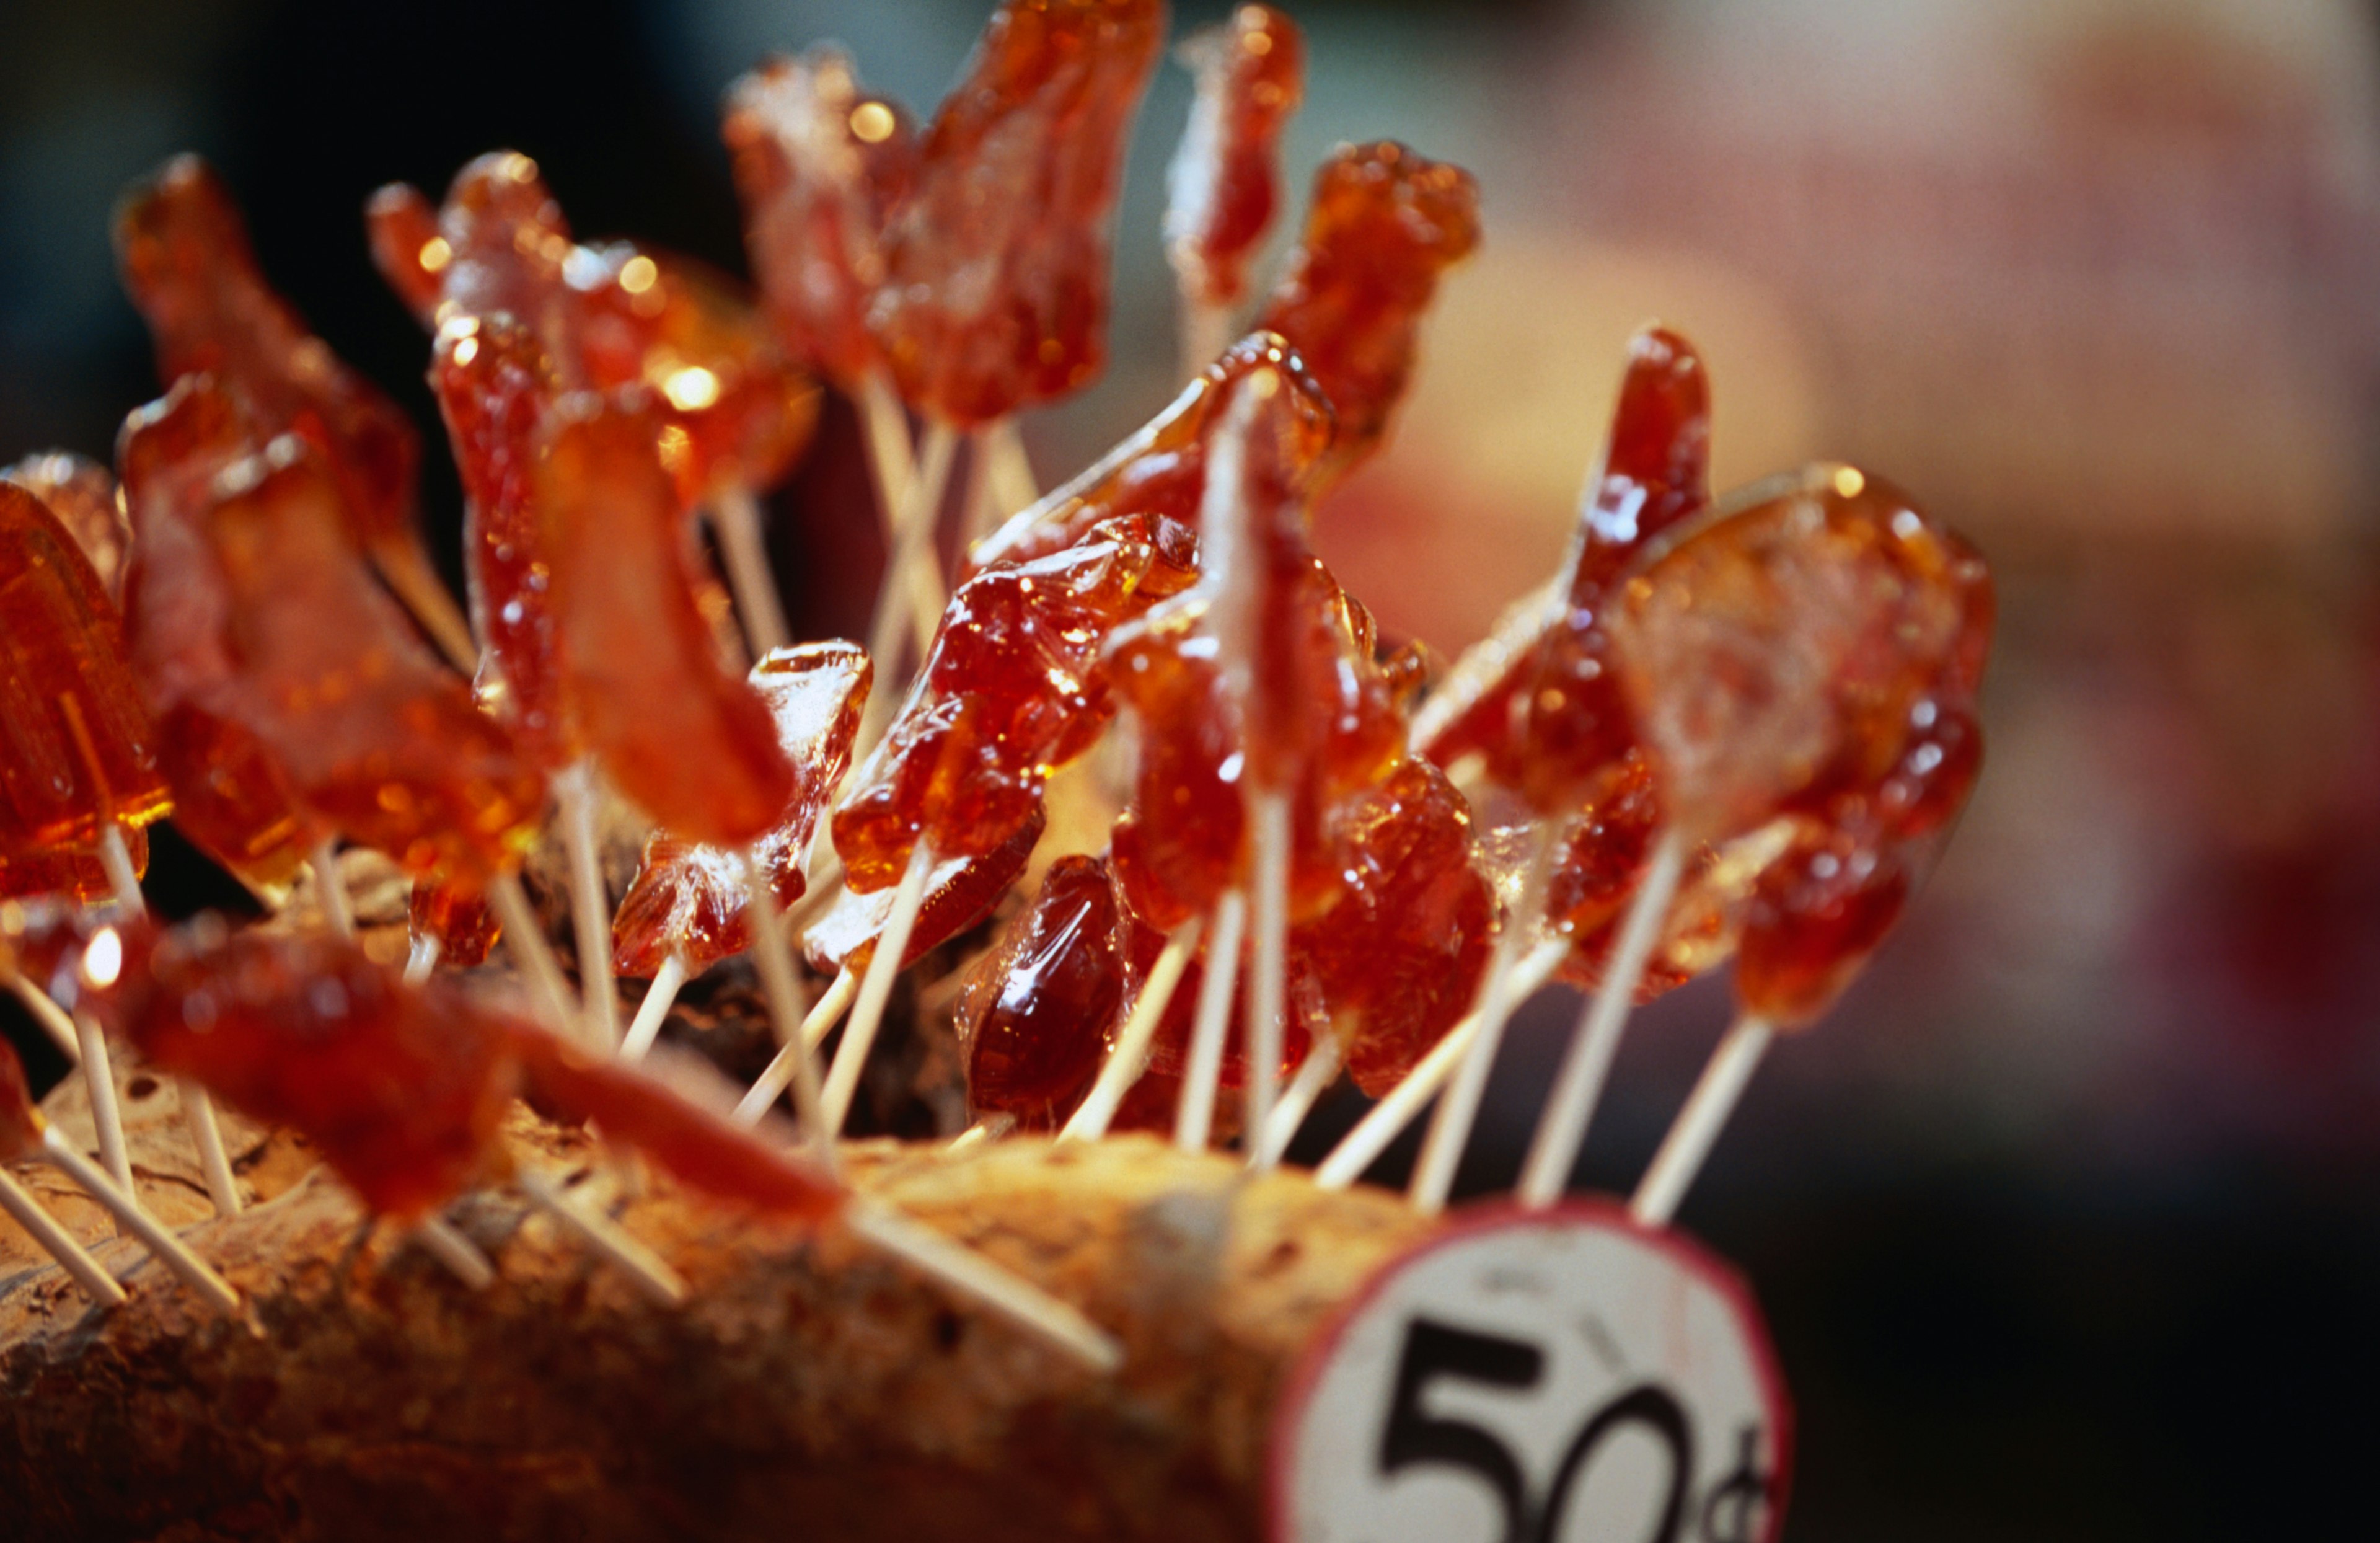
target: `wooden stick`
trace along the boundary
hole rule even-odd
[[[1201,925],[1195,917],[1175,931],[1159,956],[1091,1089],[1060,1132],[1058,1139],[1098,1140],[1105,1135],[1122,1101],[1145,1071],[1151,1044],[1184,973],[1197,946]]]
[[[1286,1037],[1286,963],[1291,844],[1291,812],[1286,795],[1269,789],[1250,798],[1249,813],[1253,837],[1251,913],[1254,930],[1247,1043],[1245,1148],[1250,1166],[1260,1171],[1271,1167],[1261,1136],[1269,1128],[1277,1099]]]
[[[888,560],[900,546],[901,518],[914,470],[914,448],[905,410],[880,373],[868,375],[859,385],[858,397],[868,462],[876,494]],[[948,600],[930,543],[901,570],[904,601],[918,658],[924,658]]]
[[[688,978],[688,967],[683,954],[674,952],[665,957],[650,984],[626,1032],[620,1052],[623,1059],[633,1063],[642,1058],[653,1045],[681,989]]]
[[[774,893],[756,849],[746,857],[748,932],[752,939],[751,952],[768,999],[774,1031],[783,1050],[795,1049],[791,1066],[797,1115],[825,1168],[832,1173],[838,1166],[834,1139],[841,1119],[830,1117],[803,1035],[808,1016],[795,973],[790,946],[777,909]]]
[[[335,836],[325,836],[315,847],[310,863],[314,874],[317,902],[324,925],[336,936],[352,940],[356,935],[356,923],[337,862]]]
[[[666,1261],[595,1207],[562,1189],[543,1173],[524,1168],[516,1175],[517,1184],[529,1198],[604,1260],[624,1271],[637,1286],[659,1303],[673,1306],[683,1305],[688,1292],[685,1281]]]
[[[42,990],[12,966],[6,969],[6,987],[18,999],[71,1065],[80,1066],[81,1050],[74,1020]]]
[[[1343,1049],[1335,1035],[1326,1035],[1313,1044],[1282,1095],[1263,1135],[1261,1167],[1277,1166],[1322,1093],[1335,1081],[1343,1063]]]
[[[111,821],[102,826],[97,855],[115,893],[116,904],[130,917],[146,916],[147,906],[120,826]]]
[[[1582,1148],[1592,1112],[1609,1072],[1644,967],[1657,943],[1683,869],[1685,844],[1673,830],[1659,837],[1603,975],[1602,984],[1580,1022],[1540,1120],[1515,1193],[1522,1206],[1536,1209],[1548,1206],[1560,1197]]]
[[[978,443],[988,460],[988,483],[998,516],[994,527],[1039,501],[1040,491],[1014,416],[997,419],[979,432]]]
[[[496,1279],[495,1266],[483,1250],[444,1219],[432,1214],[416,1225],[411,1240],[452,1272],[468,1290],[485,1291]]]
[[[578,971],[582,1027],[589,1039],[606,1056],[617,1053],[620,1036],[616,984],[613,966],[611,913],[597,845],[597,780],[592,759],[581,759],[553,779],[565,841]]]
[[[540,925],[516,874],[498,874],[488,885],[487,897],[497,917],[503,936],[523,974],[534,982],[556,1027],[566,1038],[584,1039],[577,1008],[562,971],[542,933]],[[612,1052],[610,1045],[598,1047],[606,1056]]]
[[[111,1308],[128,1300],[124,1289],[72,1235],[66,1231],[5,1168],[0,1168],[0,1210],[6,1210],[98,1305]]]
[[[403,970],[403,981],[409,986],[419,986],[431,978],[443,954],[443,943],[434,935],[414,939],[410,942],[407,962]]]
[[[1479,1033],[1484,1014],[1476,1008],[1451,1029],[1412,1071],[1352,1129],[1315,1170],[1317,1186],[1327,1189],[1347,1188],[1375,1162],[1440,1091]],[[1569,951],[1568,941],[1557,939],[1539,943],[1513,970],[1513,1000],[1523,1000],[1550,979]]]
[[[999,1140],[1014,1129],[1017,1122],[1014,1112],[999,1112],[979,1119],[948,1144],[946,1150],[954,1153],[965,1150],[975,1146]]]
[[[463,613],[420,548],[407,543],[379,543],[371,551],[372,561],[382,580],[451,663],[467,676],[476,673],[480,652]]]
[[[753,491],[738,483],[715,489],[709,506],[710,524],[717,537],[749,650],[756,660],[773,650],[789,646],[791,639],[767,551],[760,507]]]
[[[1234,1001],[1247,909],[1245,894],[1235,889],[1219,897],[1213,914],[1213,929],[1194,1015],[1193,1037],[1177,1106],[1174,1142],[1178,1150],[1203,1151],[1208,1143],[1231,1012]]]
[[[902,666],[901,643],[905,630],[921,634],[917,659],[922,664],[931,648],[931,628],[912,628],[901,599],[907,566],[922,562],[933,563],[939,513],[959,437],[949,425],[937,422],[929,427],[922,448],[920,463],[900,514],[900,529],[881,582],[868,639],[868,654],[875,666],[875,689],[871,690],[854,755],[855,765],[871,749],[890,720],[907,673]],[[939,611],[929,620],[939,626]]]
[[[1631,1217],[1644,1226],[1663,1226],[1669,1223],[1775,1036],[1773,1027],[1756,1015],[1742,1014],[1735,1020],[1710,1059],[1639,1185],[1630,1205]]]
[[[236,1216],[245,1209],[209,1092],[203,1087],[187,1078],[175,1079],[184,1116],[199,1155],[210,1198],[218,1216]]]
[[[856,995],[860,978],[845,966],[804,1018],[796,1039],[783,1045],[735,1110],[734,1119],[746,1125],[756,1124],[789,1086],[796,1083],[807,1069],[808,1082],[816,1084],[815,1067],[810,1058]]]
[[[869,1053],[926,894],[927,883],[936,861],[929,842],[920,834],[895,893],[892,908],[880,931],[822,1092],[825,1128],[831,1138],[843,1129],[867,1058]]]
[[[1193,380],[1217,359],[1232,341],[1234,320],[1232,308],[1227,305],[1205,305],[1184,299],[1179,320],[1182,380]]]
[[[855,1197],[846,1201],[844,1220],[854,1233],[944,1284],[957,1294],[995,1313],[1102,1374],[1113,1373],[1122,1364],[1123,1345],[1075,1308],[981,1255],[880,1204]]]
[[[1524,943],[1536,932],[1544,917],[1547,892],[1560,848],[1561,829],[1559,821],[1544,820],[1538,826],[1520,893],[1509,913],[1475,1004],[1480,1028],[1471,1038],[1443,1097],[1439,1099],[1408,1186],[1409,1200],[1427,1215],[1442,1211],[1512,1014],[1524,997],[1515,986],[1514,974]]]
[[[42,1132],[45,1156],[109,1211],[122,1226],[134,1233],[167,1269],[220,1310],[233,1314],[239,1310],[239,1296],[225,1280],[138,1204],[128,1186],[121,1187],[69,1141],[54,1124]]]
[[[81,1052],[80,1061],[103,1164],[127,1196],[134,1192],[132,1174],[108,1046],[98,1022],[88,1014],[78,1012],[74,1018]]]

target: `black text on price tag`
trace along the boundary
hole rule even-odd
[[[1769,1543],[1780,1526],[1791,1453],[1791,1411],[1759,1315],[1734,1272],[1678,1235],[1636,1228],[1618,1208],[1583,1203],[1543,1212],[1498,1211],[1469,1216],[1384,1269],[1307,1354],[1282,1404],[1273,1439],[1271,1500],[1276,1543]]]

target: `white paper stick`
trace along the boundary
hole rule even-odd
[[[914,473],[914,448],[905,411],[880,372],[861,381],[858,400],[868,467],[874,485],[888,558],[900,548],[901,516]],[[929,649],[948,597],[929,542],[901,568],[902,600],[914,644],[921,660]]]
[[[809,1081],[816,1082],[815,1065],[810,1058],[859,991],[859,976],[845,966],[802,1021],[797,1040],[782,1046],[737,1106],[733,1118],[746,1125],[757,1124],[780,1096],[807,1071]]]
[[[453,666],[468,676],[478,669],[480,650],[462,611],[419,547],[408,543],[382,542],[374,544],[370,557],[386,585]]]
[[[1235,889],[1219,897],[1213,914],[1213,931],[1207,953],[1199,996],[1195,1005],[1192,1041],[1177,1106],[1174,1144],[1182,1151],[1203,1151],[1208,1144],[1231,1013],[1234,1002],[1247,911],[1245,896]]]
[[[892,905],[880,934],[822,1091],[825,1128],[831,1137],[841,1133],[923,903],[935,859],[928,842],[920,836],[894,895]]]
[[[239,1311],[239,1298],[234,1288],[168,1230],[162,1226],[139,1205],[128,1189],[121,1187],[52,1125],[43,1130],[44,1155],[108,1210],[123,1227],[129,1230],[171,1271],[216,1307],[230,1314]]]
[[[745,860],[747,889],[747,930],[751,940],[751,952],[770,1005],[773,1030],[783,1049],[802,1045],[808,1005],[803,1002],[787,938],[777,910],[774,894],[756,848]],[[797,1115],[822,1164],[832,1173],[839,1167],[834,1140],[841,1121],[829,1117],[812,1062],[805,1046],[793,1056],[791,1064]]]
[[[760,505],[751,489],[731,484],[715,490],[709,504],[710,522],[717,538],[747,644],[755,660],[790,644],[790,634],[767,553]]]
[[[1246,1113],[1244,1142],[1250,1166],[1261,1170],[1272,1166],[1260,1136],[1269,1129],[1277,1099],[1286,1036],[1286,970],[1288,892],[1291,859],[1291,810],[1285,796],[1269,790],[1248,800],[1253,839],[1250,908],[1254,932],[1246,1038]]]
[[[1748,1014],[1736,1019],[1708,1062],[1639,1185],[1629,1208],[1633,1219],[1646,1226],[1668,1225],[1774,1038],[1772,1026]]]
[[[1145,1071],[1151,1044],[1184,973],[1197,946],[1201,925],[1195,917],[1174,932],[1159,956],[1091,1089],[1060,1132],[1058,1139],[1098,1140],[1105,1135],[1122,1101]]]
[[[103,1165],[127,1195],[133,1193],[133,1180],[109,1049],[98,1022],[88,1013],[79,1013],[73,1017],[80,1049],[81,1066]]]
[[[176,1078],[176,1087],[185,1119],[199,1155],[206,1186],[217,1215],[237,1217],[244,1208],[211,1098],[206,1088],[186,1078]]]
[[[1015,1116],[1011,1112],[1000,1112],[979,1119],[950,1142],[945,1149],[953,1154],[965,1151],[976,1146],[996,1141],[1006,1136],[1016,1125]]]
[[[1444,1208],[1512,1014],[1524,999],[1512,977],[1526,942],[1535,936],[1544,917],[1547,891],[1560,847],[1561,823],[1546,820],[1537,828],[1521,891],[1510,911],[1474,1004],[1480,1028],[1473,1035],[1434,1113],[1408,1185],[1408,1198],[1424,1214],[1436,1214]]]
[[[314,874],[318,905],[324,925],[338,937],[351,939],[356,936],[356,922],[336,858],[336,838],[327,836],[315,847],[310,864]]]
[[[553,779],[565,842],[574,932],[578,966],[581,1022],[589,1039],[606,1056],[617,1054],[620,1032],[612,950],[611,908],[602,876],[597,843],[597,781],[593,761],[582,758]]]
[[[594,1206],[561,1188],[543,1173],[523,1168],[516,1178],[528,1197],[603,1259],[624,1272],[652,1299],[670,1306],[682,1306],[688,1293],[685,1281],[664,1259]]]
[[[1442,1088],[1479,1032],[1482,1015],[1476,1008],[1447,1033],[1424,1059],[1345,1136],[1313,1173],[1318,1188],[1343,1189],[1357,1180],[1387,1149]],[[1512,989],[1515,1002],[1524,1000],[1554,976],[1570,948],[1566,940],[1541,942],[1514,969]]]
[[[1038,502],[1041,494],[1014,416],[995,420],[978,432],[978,443],[988,461],[988,483],[997,516],[994,527]]]
[[[1581,1150],[1645,964],[1658,942],[1683,868],[1684,842],[1672,831],[1659,837],[1625,919],[1598,990],[1581,1019],[1539,1122],[1515,1194],[1522,1205],[1534,1209],[1548,1206],[1561,1196]]]
[[[931,630],[916,626],[901,597],[910,565],[933,562],[941,498],[951,471],[959,435],[950,426],[937,422],[929,425],[921,451],[921,458],[900,515],[901,527],[880,586],[868,639],[868,654],[875,666],[875,679],[854,752],[855,765],[871,750],[891,718],[907,672],[901,667],[904,633],[923,633],[916,659],[922,663],[931,644]],[[940,612],[928,620],[939,626]]]
[[[1269,1168],[1278,1164],[1321,1094],[1335,1081],[1343,1063],[1343,1051],[1335,1036],[1326,1035],[1315,1041],[1279,1100],[1264,1134],[1261,1167]]]
[[[115,1306],[128,1299],[123,1288],[74,1237],[64,1229],[4,1168],[0,1168],[0,1206],[47,1252],[90,1297],[103,1306]]]
[[[18,1000],[71,1065],[80,1066],[81,1051],[74,1021],[55,1002],[19,972],[10,967],[6,974],[6,987]]]
[[[845,1203],[844,1219],[853,1233],[922,1271],[962,1296],[971,1300],[1103,1374],[1114,1372],[1123,1361],[1122,1344],[1075,1308],[980,1254],[880,1204],[854,1197]]]
[[[473,1291],[486,1290],[497,1279],[493,1263],[475,1243],[442,1217],[431,1215],[416,1225],[412,1240],[452,1272],[462,1284]]]
[[[534,983],[556,1028],[565,1037],[584,1041],[577,1009],[562,971],[542,933],[541,926],[516,874],[498,874],[488,885],[487,897],[497,917],[504,942],[521,970]],[[598,1047],[604,1055],[612,1053],[609,1044]]]
[[[639,1060],[650,1050],[689,974],[684,956],[674,951],[663,959],[627,1029],[620,1052],[623,1059],[631,1063]]]
[[[118,903],[128,916],[145,916],[147,908],[121,828],[112,821],[102,826],[97,854]]]

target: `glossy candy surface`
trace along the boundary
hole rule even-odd
[[[745,215],[746,241],[770,317],[788,352],[848,389],[880,367],[875,345],[867,326],[867,310],[886,276],[884,240],[887,219],[917,173],[917,147],[912,121],[893,103],[862,91],[850,56],[829,44],[795,57],[772,58],[731,87],[722,129]]]
[[[1181,44],[1176,55],[1194,74],[1196,89],[1189,122],[1169,171],[1165,235],[1169,255],[1185,299],[1201,306],[1229,306],[1248,294],[1248,266],[1272,223],[1281,201],[1280,138],[1302,97],[1305,59],[1304,37],[1289,16],[1267,5],[1243,5],[1225,21],[1194,34]]]
[[[749,678],[774,715],[780,742],[795,772],[795,793],[753,851],[780,905],[790,905],[806,892],[803,866],[822,810],[848,765],[872,674],[864,650],[837,640],[774,650],[755,666]],[[650,978],[673,952],[681,954],[693,974],[749,947],[746,853],[691,843],[658,831],[647,842],[641,866],[613,922],[615,969],[624,977]]]
[[[929,872],[920,912],[903,954],[902,967],[905,969],[927,953],[983,919],[1022,874],[1046,823],[1046,814],[1037,806],[1028,820],[1004,842],[982,857],[941,858]],[[803,937],[805,959],[814,970],[830,975],[843,969],[866,970],[897,892],[890,888],[865,893],[845,890]]]
[[[0,854],[0,900],[57,894],[83,903],[105,903],[118,897],[113,881],[96,852],[67,849]],[[134,827],[125,837],[127,853],[136,878],[146,874],[150,854],[146,829]]]
[[[1104,367],[1112,216],[1132,116],[1161,45],[1166,18],[1162,0],[1003,0],[925,139],[914,188],[893,213],[886,239],[887,280],[874,300],[868,322],[905,399],[933,418],[965,429],[1080,390]]]
[[[1392,140],[1339,148],[1318,174],[1304,237],[1257,325],[1280,334],[1303,358],[1334,408],[1340,431],[1333,459],[1342,470],[1378,448],[1415,366],[1419,323],[1445,271],[1474,250],[1479,239],[1476,183],[1461,168],[1429,161]]]
[[[1010,1112],[1026,1130],[1053,1130],[1077,1104],[1096,1076],[1123,1006],[1125,982],[1122,928],[1107,864],[1100,858],[1070,855],[1050,865],[1038,896],[1011,921],[999,945],[976,965],[958,1001],[954,1023],[965,1062],[970,1106],[978,1113]]]
[[[40,499],[12,481],[0,481],[0,854],[30,856],[94,848],[109,824],[139,827],[165,815],[172,796],[159,757],[158,737],[132,674],[115,608],[75,539]]]
[[[0,479],[22,487],[41,500],[75,540],[113,603],[120,610],[132,535],[115,478],[108,468],[72,452],[54,451],[27,456],[0,471]]]
[[[408,902],[408,938],[415,948],[429,941],[437,943],[437,966],[444,968],[473,968],[487,963],[501,934],[501,928],[483,889],[465,882],[422,879],[413,884]]]

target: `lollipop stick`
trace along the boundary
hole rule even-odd
[[[660,1304],[673,1307],[683,1304],[688,1292],[685,1281],[667,1262],[595,1207],[560,1188],[542,1173],[524,1169],[517,1175],[517,1183],[530,1199],[600,1257],[625,1273],[637,1286]]]
[[[1357,1123],[1317,1168],[1313,1178],[1319,1188],[1346,1188],[1377,1160],[1446,1084],[1479,1034],[1484,1013],[1476,1008],[1451,1029],[1396,1087]],[[1512,970],[1512,1000],[1522,1000],[1550,979],[1569,950],[1567,941],[1556,940],[1541,943]]]
[[[407,962],[403,970],[403,981],[409,986],[419,986],[431,978],[443,953],[443,943],[434,935],[411,939]]]
[[[426,1252],[446,1268],[468,1288],[476,1292],[487,1289],[497,1277],[493,1263],[476,1244],[443,1218],[432,1215],[416,1225],[412,1239]]]
[[[774,1031],[783,1048],[797,1048],[792,1066],[797,1114],[830,1172],[837,1166],[833,1140],[841,1120],[828,1118],[803,1035],[807,1019],[793,960],[770,880],[756,852],[745,858],[748,890],[747,911],[753,954],[770,1006]]]
[[[915,628],[901,601],[907,565],[931,561],[940,508],[958,441],[957,431],[939,422],[929,427],[917,469],[900,514],[900,525],[881,583],[868,638],[868,653],[876,667],[876,689],[871,691],[854,756],[855,763],[869,750],[882,732],[898,695],[897,683],[905,677],[901,668],[901,643],[905,630],[919,638],[917,658],[921,663],[931,647],[931,626],[939,624],[940,612],[926,619],[928,626]]]
[[[1122,1363],[1123,1346],[1078,1310],[967,1247],[886,1207],[854,1197],[845,1203],[844,1219],[852,1232],[954,1291],[1102,1373],[1113,1372]]]
[[[48,996],[19,972],[10,967],[6,976],[6,987],[71,1064],[80,1065],[81,1051],[74,1020]]]
[[[917,842],[858,990],[853,1012],[829,1072],[822,1096],[826,1131],[830,1138],[842,1129],[917,918],[935,861],[929,843],[921,836]]]
[[[641,1059],[654,1043],[683,985],[688,978],[688,968],[683,956],[674,952],[666,956],[656,973],[628,1028],[621,1048],[621,1058],[632,1062]]]
[[[521,970],[533,981],[557,1027],[566,1038],[581,1037],[577,1010],[558,964],[545,940],[540,924],[516,874],[498,874],[490,882],[487,894],[504,940]],[[608,1042],[599,1048],[607,1057],[613,1049]]]
[[[208,1091],[191,1080],[176,1079],[186,1122],[198,1152],[207,1188],[217,1215],[237,1216],[245,1209],[222,1137],[216,1114]]]
[[[111,821],[101,828],[98,854],[103,869],[115,893],[116,903],[128,916],[145,916],[147,908],[121,828]]]
[[[1508,917],[1476,1000],[1475,1014],[1481,1027],[1472,1037],[1435,1112],[1407,1189],[1412,1204],[1428,1215],[1443,1209],[1511,1015],[1524,997],[1514,981],[1514,969],[1525,942],[1544,917],[1547,891],[1560,845],[1561,830],[1558,821],[1540,821],[1521,893]]]
[[[1184,381],[1195,379],[1227,348],[1232,340],[1233,312],[1229,305],[1209,305],[1185,300],[1180,317],[1181,374]]]
[[[860,977],[845,966],[803,1020],[797,1037],[783,1045],[736,1108],[734,1118],[746,1125],[757,1124],[787,1087],[798,1080],[816,1085],[815,1066],[810,1058],[857,993]],[[808,1095],[797,1095],[797,1101],[804,1101]]]
[[[1061,1131],[1058,1139],[1098,1139],[1104,1136],[1121,1102],[1144,1072],[1152,1041],[1188,963],[1197,946],[1200,924],[1195,917],[1174,932],[1160,954],[1091,1089]]]
[[[581,759],[553,779],[564,832],[579,977],[583,1028],[606,1056],[616,1053],[620,1034],[612,952],[611,913],[597,847],[595,770],[590,760]]]
[[[978,1120],[949,1143],[945,1150],[956,1154],[976,1146],[998,1140],[1006,1136],[1016,1124],[1015,1115],[1007,1112],[998,1112]]]
[[[52,1125],[42,1131],[44,1156],[63,1170],[149,1248],[154,1256],[188,1285],[224,1312],[237,1312],[239,1296],[226,1282],[136,1203],[128,1186],[120,1186]]]
[[[464,614],[421,550],[409,541],[382,543],[373,548],[372,560],[383,581],[455,668],[469,676],[479,668],[480,650]]]
[[[356,935],[355,920],[337,862],[335,837],[326,837],[315,847],[310,862],[314,876],[317,900],[324,925],[338,937],[351,939]]]
[[[861,382],[858,397],[868,462],[875,490],[888,557],[900,546],[900,515],[905,504],[916,456],[906,417],[896,397],[880,374],[871,374]],[[901,569],[902,600],[919,657],[930,647],[934,630],[948,600],[929,546],[921,550]]]
[[[978,443],[988,461],[988,482],[994,507],[1001,521],[1036,504],[1041,494],[1014,417],[998,419],[979,431]]]
[[[1759,1016],[1739,1015],[1711,1058],[1645,1174],[1629,1206],[1632,1218],[1643,1225],[1668,1225],[1774,1037],[1774,1028]]]
[[[1536,1130],[1515,1193],[1522,1205],[1535,1209],[1549,1205],[1563,1192],[1583,1145],[1590,1117],[1608,1073],[1645,964],[1656,943],[1683,869],[1684,843],[1672,830],[1658,839],[1597,992],[1572,1039]]]
[[[103,1306],[118,1306],[128,1298],[122,1287],[5,1169],[0,1169],[0,1207],[28,1233],[94,1301]]]
[[[717,537],[749,649],[755,659],[789,645],[791,640],[767,552],[760,508],[752,490],[737,483],[715,490],[710,504],[710,522]]]
[[[1272,1166],[1261,1136],[1269,1127],[1277,1097],[1286,1034],[1286,959],[1291,832],[1289,804],[1284,795],[1268,791],[1251,799],[1253,836],[1251,906],[1254,938],[1247,1043],[1247,1104],[1245,1143],[1251,1166],[1260,1170]]]
[[[1218,898],[1213,916],[1213,931],[1194,1015],[1193,1037],[1176,1112],[1175,1146],[1184,1151],[1203,1151],[1208,1143],[1230,1015],[1234,1001],[1247,909],[1245,894],[1235,889]]]
[[[1322,1092],[1335,1080],[1343,1063],[1343,1051],[1336,1036],[1326,1036],[1314,1043],[1278,1102],[1263,1137],[1260,1166],[1267,1168],[1277,1165]]]
[[[80,1061],[103,1164],[126,1194],[131,1194],[133,1182],[110,1054],[103,1033],[95,1019],[79,1012],[74,1018],[80,1051]]]

